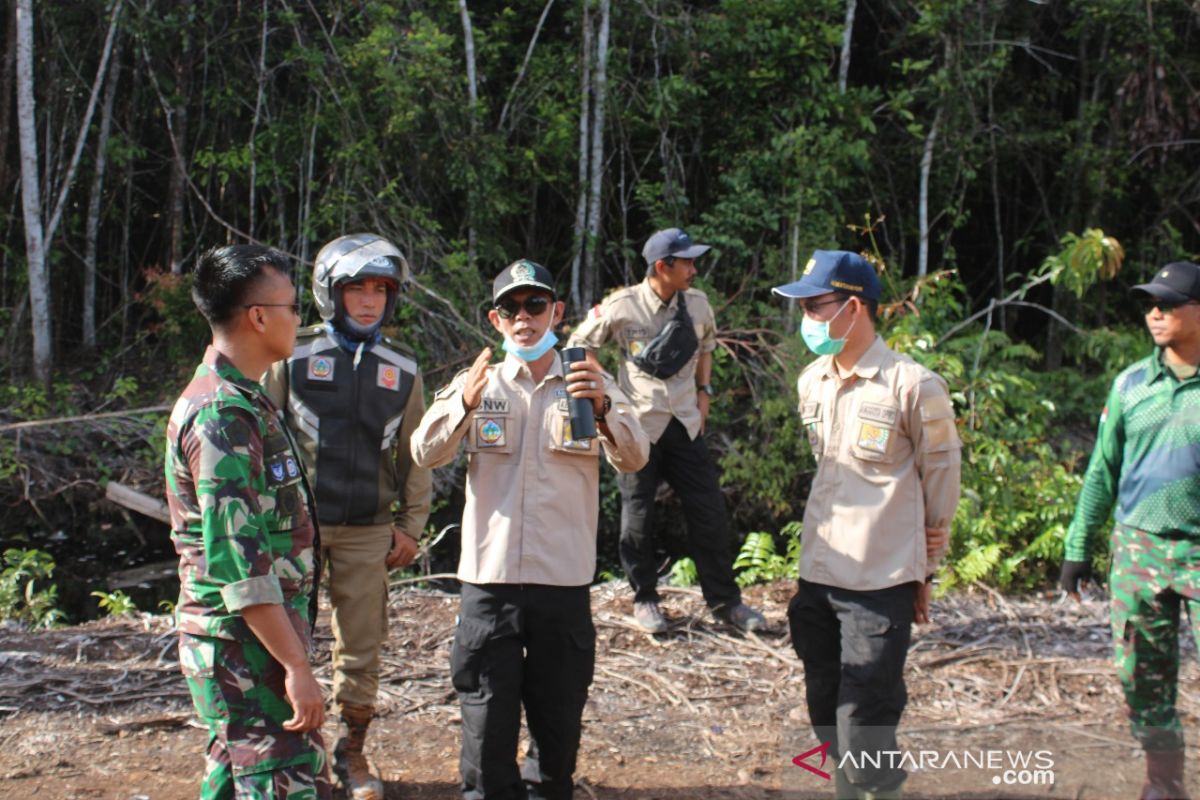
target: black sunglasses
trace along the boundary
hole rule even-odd
[[[502,299],[495,304],[495,308],[502,319],[512,319],[523,309],[531,316],[536,317],[545,312],[551,302],[550,298],[543,295],[534,295],[527,298],[522,302],[509,298]]]
[[[1148,314],[1157,308],[1161,313],[1166,314],[1171,313],[1182,306],[1198,305],[1197,301],[1172,302],[1151,297],[1143,297],[1138,302],[1139,306],[1144,314]]]
[[[843,296],[836,296],[827,300],[815,302],[801,302],[799,305],[805,313],[812,315],[816,315],[822,307],[834,304],[843,303],[847,302],[848,298]]]
[[[242,308],[265,307],[279,307],[290,308],[295,316],[299,316],[301,312],[301,304],[297,302],[295,303],[259,303],[243,304]]]

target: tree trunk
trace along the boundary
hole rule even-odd
[[[111,131],[113,109],[120,70],[119,59],[113,56],[110,61],[101,114],[86,224],[82,325],[83,347],[94,350],[96,343],[95,300],[97,265],[97,246],[103,186],[107,162],[107,147]]]
[[[49,294],[50,288],[45,259],[41,204],[34,94],[33,19],[32,0],[17,0],[16,13],[17,106],[20,152],[22,203],[24,220],[33,342],[33,370],[36,379],[43,384],[49,383],[53,368]]]
[[[5,26],[6,31],[2,73],[0,77],[0,192],[7,192],[9,187],[7,154],[9,153],[9,138],[11,127],[11,116],[16,47],[15,5],[6,15]]]
[[[842,47],[839,62],[839,69],[838,86],[840,94],[844,94],[847,88],[849,67],[850,66],[852,37],[857,0],[847,0],[845,20],[842,41]]]
[[[180,50],[174,62],[175,94],[175,103],[171,111],[173,133],[178,149],[178,157],[172,159],[168,191],[168,199],[170,239],[169,263],[171,272],[177,274],[182,273],[185,203],[187,187],[186,164],[188,125],[188,101],[190,93],[192,67],[190,34],[187,25],[180,27],[181,45]],[[183,18],[190,18],[193,0],[180,0]]]
[[[266,78],[266,58],[269,32],[268,23],[268,9],[266,0],[263,0],[261,10],[262,19],[257,76],[257,90],[254,114],[248,142],[249,160],[249,217],[247,231],[252,237],[256,235],[256,190],[257,174],[256,151],[256,136],[261,120]]]
[[[466,0],[459,0],[459,8],[464,34],[470,121],[471,151],[477,147],[478,120],[477,107],[478,100],[475,45],[471,20]],[[468,233],[468,263],[474,267],[477,257],[477,204],[478,198],[477,175],[473,163],[468,165],[469,174],[467,219]]]
[[[928,249],[930,232],[928,208],[929,198],[929,181],[933,160],[933,154],[942,112],[940,106],[925,140],[920,166],[919,211],[919,243],[917,277],[924,277],[928,270]]]
[[[592,43],[592,32],[588,0],[583,0],[583,14],[581,63],[578,174],[578,189],[574,230],[574,250],[572,262],[570,295],[573,308],[580,311],[586,308],[582,303],[581,269],[586,241],[587,218],[588,148],[589,141]]]
[[[600,28],[597,43],[596,69],[593,76],[594,94],[592,111],[590,168],[587,246],[581,289],[582,308],[590,308],[597,293],[599,261],[597,254],[600,244],[601,206],[605,158],[604,153],[604,133],[607,85],[607,66],[611,11],[611,0],[600,0]]]

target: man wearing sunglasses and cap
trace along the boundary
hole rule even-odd
[[[451,654],[451,678],[460,700],[462,716],[461,778],[463,800],[570,800],[584,708],[594,669],[595,631],[591,617],[589,587],[595,575],[600,453],[620,472],[637,471],[646,461],[649,444],[622,390],[589,360],[571,363],[566,374],[554,346],[564,304],[556,299],[552,275],[542,266],[522,258],[495,278],[490,323],[504,338],[505,360],[491,366],[492,349],[486,346],[472,365],[436,394],[411,442],[415,463],[431,468],[451,463],[464,442],[468,456],[459,576],[462,586],[459,619]],[[592,401],[598,437],[576,441],[571,434],[569,402],[572,398]],[[521,771],[516,762],[522,705],[532,741]]]
[[[617,290],[589,312],[567,344],[596,350],[614,340],[622,350],[618,382],[633,402],[638,418],[652,443],[649,463],[638,473],[617,476],[622,498],[619,556],[634,593],[634,619],[647,633],[664,633],[668,626],[659,606],[654,536],[654,515],[659,482],[665,479],[680,499],[686,522],[689,554],[695,563],[704,598],[714,617],[746,631],[765,627],[764,615],[743,603],[732,569],[731,536],[717,468],[702,435],[714,389],[711,383],[712,354],[716,347],[715,320],[705,293],[691,287],[696,274],[695,260],[711,250],[709,245],[694,243],[682,229],[672,228],[654,233],[642,248],[648,271],[643,283]]]
[[[913,622],[928,622],[931,579],[948,541],[948,530],[959,499],[961,448],[946,383],[930,370],[889,349],[874,327],[882,288],[873,266],[855,252],[817,250],[799,281],[773,289],[776,294],[797,300],[804,311],[801,331],[804,342],[818,357],[798,377],[799,411],[817,467],[804,513],[798,590],[788,607],[793,646],[804,664],[807,706],[818,740],[835,744],[829,755],[839,764],[844,753],[856,755],[835,771],[837,798],[851,800],[898,798],[906,773],[879,758],[880,752],[897,750],[895,731],[907,701],[904,669]]]
[[[1145,751],[1147,777],[1140,796],[1144,800],[1187,797],[1184,781],[1185,741],[1176,705],[1179,658],[1179,613],[1186,608],[1194,640],[1200,645],[1200,471],[1196,455],[1200,444],[1200,264],[1177,262],[1165,265],[1150,282],[1133,287],[1132,294],[1142,308],[1156,350],[1116,376],[1101,415],[1097,439],[1066,541],[1061,587],[1077,600],[1079,580],[1089,577],[1097,532],[1104,528],[1115,505],[1110,567],[1111,621],[1116,663],[1133,735]]]

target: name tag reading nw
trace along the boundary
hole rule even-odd
[[[898,408],[879,404],[868,403],[864,403],[860,406],[859,413],[860,418],[882,423],[891,426],[895,426],[898,416]]]
[[[482,409],[484,412],[505,413],[509,412],[509,401],[506,399],[486,398],[482,398]]]

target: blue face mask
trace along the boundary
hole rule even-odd
[[[845,308],[849,301],[849,298],[828,321],[815,321],[805,314],[801,324],[801,334],[805,343],[812,352],[818,355],[835,355],[841,352],[844,347],[847,338],[854,325],[853,321],[845,336],[839,339],[832,338],[829,333],[830,324]]]
[[[506,335],[502,346],[504,350],[527,362],[533,362],[537,360],[557,344],[558,340],[552,329],[548,327],[542,338],[534,345],[527,347],[522,347]]]

